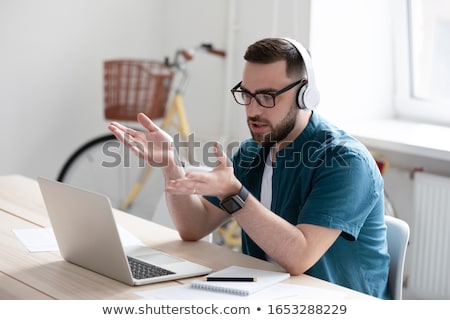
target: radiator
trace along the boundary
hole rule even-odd
[[[414,212],[411,230],[410,245],[408,254],[410,259],[410,274],[408,278],[408,291],[418,299],[450,299],[450,178],[421,172],[416,172],[414,176]]]

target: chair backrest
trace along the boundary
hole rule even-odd
[[[388,251],[391,258],[389,274],[389,287],[392,299],[397,300],[402,300],[403,276],[406,253],[409,239],[410,231],[409,225],[401,219],[386,215],[385,220],[387,228],[387,233]]]

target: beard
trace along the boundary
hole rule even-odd
[[[267,120],[258,116],[248,118],[246,122],[253,121],[257,121],[266,124],[270,129],[270,131],[266,133],[256,133],[252,131],[249,124],[250,130],[253,140],[263,147],[269,147],[276,143],[281,141],[285,139],[294,128],[297,120],[297,115],[299,110],[296,105],[292,105],[288,113],[282,120],[279,125],[275,127]]]

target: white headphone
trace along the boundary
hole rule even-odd
[[[298,52],[302,58],[305,66],[307,78],[307,83],[302,86],[299,90],[297,98],[298,102],[298,106],[301,108],[307,108],[313,110],[318,106],[320,99],[320,95],[315,82],[315,77],[312,64],[311,58],[308,52],[298,41],[288,38],[282,38],[289,42]]]

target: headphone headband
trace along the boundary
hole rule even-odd
[[[298,52],[302,58],[305,66],[307,77],[308,82],[300,90],[298,96],[298,105],[301,107],[305,107],[309,109],[314,109],[318,106],[320,99],[320,95],[315,82],[315,77],[312,63],[311,58],[307,50],[298,41],[288,38],[281,38],[283,39],[291,44]]]

